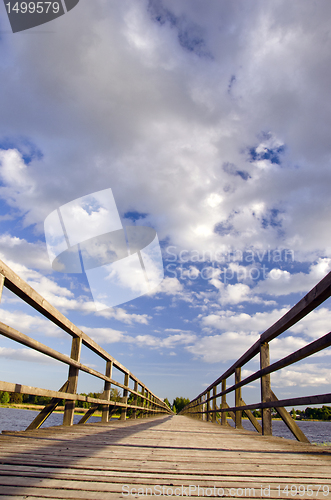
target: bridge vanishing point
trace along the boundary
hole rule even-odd
[[[107,500],[123,498],[182,497],[196,498],[276,498],[331,499],[331,448],[312,445],[284,407],[331,403],[331,394],[323,394],[279,400],[271,389],[270,374],[310,356],[331,346],[331,333],[326,334],[302,348],[270,365],[269,344],[331,296],[331,272],[278,321],[262,334],[257,342],[222,375],[184,408],[180,415],[174,415],[168,406],[127,369],[52,306],[0,260],[0,292],[4,286],[72,337],[71,356],[65,355],[0,322],[0,334],[69,366],[68,378],[58,391],[26,386],[18,383],[0,382],[0,390],[34,395],[47,396],[52,398],[24,432],[3,431],[0,437],[0,498],[11,500],[72,499]],[[78,375],[82,371],[104,381],[104,392],[98,399],[77,394]],[[79,362],[82,344],[105,361],[105,373],[101,373]],[[272,436],[271,408],[276,411],[295,437],[296,441]],[[242,397],[242,388],[256,380],[260,381],[261,401],[247,406]],[[62,426],[44,428],[40,426],[64,399],[65,406]],[[241,368],[256,356],[260,357],[260,369],[246,378],[241,379]],[[76,400],[89,403],[90,407],[77,425],[72,425]],[[89,418],[101,405],[102,417],[100,423],[86,424]],[[242,428],[243,411],[255,428],[256,432],[247,431]],[[111,385],[123,390],[120,401],[111,400]],[[225,397],[233,391],[236,405],[229,406]],[[260,409],[262,414],[261,426],[252,413],[253,409]],[[113,379],[113,370],[125,376],[123,382]],[[121,414],[118,420],[110,420],[110,415],[119,410]],[[235,421],[235,429],[227,423],[227,414]],[[234,383],[227,388],[227,380],[234,375]]]

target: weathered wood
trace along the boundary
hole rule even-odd
[[[76,393],[78,384],[79,368],[72,366],[69,367],[68,382],[68,392],[74,394]],[[75,406],[75,400],[67,400],[65,403],[65,408],[63,420],[63,425],[68,426],[73,425],[74,412]],[[80,359],[82,341],[81,337],[73,337],[72,339],[71,358],[79,363]]]
[[[236,428],[242,428],[242,411],[238,409],[235,413],[235,424]],[[241,405],[241,389],[240,387],[235,390],[235,406],[238,407]],[[241,378],[241,369],[242,368],[238,367],[235,370],[235,383],[237,384],[240,382]]]
[[[241,406],[237,408],[243,411],[250,410],[267,408],[286,407],[301,406],[299,405],[305,406],[315,404],[326,404],[331,403],[331,393],[324,394],[311,396],[302,397],[277,400],[273,400],[269,402],[262,403],[262,402]],[[235,411],[238,409],[235,407],[230,407],[231,411]],[[223,411],[222,409],[219,411]]]
[[[82,417],[79,421],[78,424],[85,424],[92,415],[97,411],[99,406],[98,404],[93,404],[88,410]]]
[[[250,421],[258,433],[262,434],[262,428],[259,423],[258,421],[250,410],[246,410],[245,413],[247,417]],[[245,406],[246,404],[242,398],[240,404],[241,406]]]
[[[210,421],[210,391],[208,391],[206,395],[206,420],[207,422]]]
[[[235,411],[232,411],[229,406],[227,402],[226,404],[225,402],[224,407],[226,409],[226,413],[224,410],[223,412],[225,416],[227,412],[229,416],[230,416],[234,423],[236,423],[236,415]],[[220,411],[222,411],[221,409]]]
[[[228,406],[226,400],[226,396],[225,392],[226,388],[226,379],[225,377],[222,381],[222,393],[223,391],[221,402],[221,408],[224,409]],[[227,425],[227,420],[226,413],[225,411],[221,413],[221,425]]]
[[[109,421],[109,405],[103,405],[102,410],[102,423],[103,421],[105,423]],[[105,380],[104,387],[104,399],[110,400],[110,392],[111,386],[110,382],[106,381]],[[106,370],[105,374],[108,378],[112,378],[112,374],[113,362],[111,361],[107,361],[106,364]]]
[[[287,412],[285,408],[281,407],[275,407],[275,409],[278,414],[282,419],[286,425],[298,441],[309,443],[308,439],[300,428],[295,421],[288,412]],[[278,399],[275,394],[271,390],[271,395],[273,400],[278,401]]]
[[[124,386],[126,387],[123,391],[122,401],[123,403],[127,403],[128,395],[129,377],[129,374],[125,374],[124,377]],[[126,407],[122,407],[120,419],[125,421],[127,412]]]
[[[138,383],[139,382],[135,381],[134,386],[134,390],[135,392],[133,402],[134,405],[137,405],[138,395],[137,397],[138,389]],[[137,417],[137,410],[135,409],[133,410],[132,411],[132,417],[130,418],[136,419]]]
[[[52,398],[52,399],[35,418],[30,424],[27,428],[26,430],[38,429],[46,420],[56,408],[62,400],[63,399],[56,398]],[[59,392],[64,392],[68,389],[69,381],[67,380],[63,386],[59,389]]]
[[[123,494],[123,485],[128,485],[134,496],[149,500],[155,488],[164,488],[164,497],[176,498],[181,491],[171,493],[170,488],[186,488],[180,496],[196,499],[214,497],[213,488],[223,488],[224,492],[215,497],[238,499],[249,497],[262,500],[288,498],[281,490],[288,485],[305,485],[305,493],[299,498],[327,498],[328,495],[317,494],[319,485],[331,486],[330,474],[331,452],[312,445],[235,429],[180,416],[120,421],[109,424],[100,423],[82,426],[41,429],[37,431],[0,435],[0,498],[17,499],[31,498],[42,500],[49,498],[67,500],[102,500],[117,499],[129,495]],[[148,495],[138,493],[138,488],[150,488]],[[307,485],[314,494],[307,493]],[[192,485],[190,496],[188,489]]]
[[[105,404],[116,405],[114,406],[122,407],[126,405],[121,402],[109,401],[97,398],[75,394],[71,394],[64,392],[60,392],[49,390],[18,384],[0,381],[0,390],[8,392],[14,392],[33,395],[50,397],[52,398],[65,399],[90,403]],[[130,408],[135,408],[139,410],[145,410],[144,406],[139,406],[130,405]],[[163,410],[155,410],[158,412],[163,412]]]
[[[260,385],[261,389],[261,403],[270,402],[272,398],[271,396],[270,373],[261,377]],[[272,423],[271,408],[262,408],[262,435],[272,435]],[[265,341],[260,347],[260,366],[262,370],[269,365],[270,363],[269,348],[269,344]]]
[[[214,413],[212,413],[212,422],[216,423],[216,400],[217,386],[214,386],[213,391],[213,399],[212,401]]]

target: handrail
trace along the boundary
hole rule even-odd
[[[72,336],[72,347],[70,356],[61,353],[47,346],[5,324],[0,322],[0,334],[34,350],[40,352],[69,366],[68,381],[57,391],[0,381],[0,390],[14,392],[51,397],[51,401],[40,413],[27,429],[39,428],[63,399],[66,401],[63,421],[63,425],[73,425],[73,419],[76,401],[92,402],[92,406],[82,418],[79,423],[85,423],[97,409],[102,404],[102,422],[109,422],[109,413],[121,408],[121,420],[126,419],[127,409],[132,408],[132,418],[163,413],[172,414],[171,409],[124,366],[114,358],[54,307],[4,263],[0,259],[0,300],[2,293],[3,285],[64,331]],[[83,371],[104,381],[104,391],[100,398],[93,398],[76,394],[79,371]],[[79,362],[82,344],[106,361],[105,375]],[[110,396],[111,384],[124,390],[121,401],[111,401]],[[112,378],[113,367],[117,369],[124,374],[124,383],[118,382]],[[132,403],[128,402],[128,393],[134,395]],[[134,383],[134,389],[129,386],[130,378]]]
[[[215,422],[220,422],[222,426],[227,424],[226,416],[227,412],[234,420],[236,427],[242,428],[242,414],[243,410],[257,431],[265,435],[272,435],[271,409],[274,408],[298,441],[309,442],[299,427],[284,407],[298,405],[327,403],[331,403],[331,394],[325,394],[280,400],[279,401],[271,389],[270,380],[270,374],[301,360],[331,346],[331,332],[323,336],[300,349],[271,364],[269,356],[269,342],[282,334],[331,296],[331,271],[292,308],[282,317],[263,333],[255,343],[228,369],[185,407],[180,413]],[[261,392],[261,401],[247,406],[241,395],[241,388],[258,379],[260,380]],[[260,354],[260,369],[244,379],[241,379],[241,368],[258,354]],[[226,401],[226,395],[231,392],[235,392],[235,403],[234,407],[229,407]],[[252,413],[254,409],[262,409],[262,428]],[[235,377],[235,383],[227,388],[226,381],[233,373]],[[222,397],[221,405],[217,406],[217,400]],[[216,390],[220,383],[222,387],[221,391]],[[221,413],[221,420],[217,417]]]

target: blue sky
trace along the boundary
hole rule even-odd
[[[81,0],[73,10],[48,24],[13,35],[1,3],[0,40],[0,258],[161,397],[194,397],[231,365],[256,339],[331,270],[330,199],[331,172],[330,165],[330,2],[301,0],[285,1],[141,0]],[[115,307],[96,311],[85,274],[59,274],[50,267],[43,226],[47,216],[65,203],[107,188],[112,190],[122,224],[154,227],[161,243],[165,278],[151,293]],[[5,339],[0,339],[1,380],[57,390],[66,379],[67,369]],[[272,387],[278,398],[330,392],[329,350],[271,376]],[[5,290],[1,304],[0,321],[68,354],[71,340]],[[331,305],[327,302],[270,346],[273,361],[303,346],[329,331]],[[101,382],[83,374],[78,391],[83,392],[102,390]],[[103,371],[104,367],[96,357],[83,349],[81,361]],[[257,384],[243,391],[245,402],[252,403],[260,398]],[[258,367],[257,359],[245,368],[244,375]]]

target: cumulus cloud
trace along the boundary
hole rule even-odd
[[[308,273],[298,272],[300,273],[292,273],[286,270],[282,270],[277,268],[272,269],[268,274],[265,280],[259,282],[253,291],[258,294],[266,294],[275,296],[286,295],[293,293],[298,293],[307,292],[317,284],[323,277],[331,271],[331,259],[327,258],[319,258],[316,263],[311,265]]]
[[[115,330],[111,328],[93,328],[84,326],[80,326],[80,329],[88,335],[95,341],[100,344],[108,344],[113,343],[120,342],[124,340],[124,335],[122,331]]]
[[[23,238],[12,236],[8,233],[0,235],[0,258],[6,263],[10,262],[19,263],[24,266],[40,270],[49,271],[51,270],[51,268],[46,249],[45,243],[41,242],[29,242]]]
[[[31,37],[23,43],[17,38],[11,47],[10,65],[16,68],[16,74],[6,66],[6,76],[2,80],[2,133],[36,138],[44,155],[32,159],[27,168],[15,149],[2,152],[3,195],[17,209],[24,213],[25,223],[37,224],[40,230],[43,219],[55,208],[71,200],[109,185],[113,189],[122,213],[133,208],[147,214],[163,238],[167,237],[183,248],[215,248],[224,243],[237,246],[277,244],[279,239],[302,254],[313,255],[318,249],[328,251],[331,242],[328,229],[329,198],[327,188],[330,171],[328,162],[329,142],[325,131],[329,129],[329,118],[320,102],[329,102],[328,53],[323,37],[330,8],[325,2],[317,8],[297,1],[266,5],[259,1],[248,7],[243,1],[240,8],[208,1],[202,11],[198,2],[168,2],[161,7],[162,16],[155,15],[155,2],[145,1],[138,3],[100,4],[97,9],[88,4],[75,9],[75,16],[64,16],[56,21],[59,30],[48,34],[44,44],[37,44]],[[22,96],[20,84],[27,81],[29,100]],[[229,231],[213,232],[217,224],[225,224]],[[277,221],[270,216],[274,209],[280,213]],[[50,139],[56,130],[57,144]],[[50,174],[56,171],[57,175],[49,182]],[[53,64],[48,63],[51,50]],[[95,175],[88,175],[92,167]]]
[[[255,333],[249,333],[228,331],[220,335],[216,335],[206,336],[197,340],[194,344],[187,347],[187,351],[194,355],[196,358],[200,358],[207,363],[214,363],[224,361],[234,360],[238,358],[256,341],[257,341],[259,336]]]
[[[282,309],[274,309],[273,311],[263,312],[257,312],[251,315],[247,313],[237,313],[233,311],[226,311],[222,310],[206,316],[200,315],[201,325],[206,328],[210,328],[225,331],[227,330],[247,333],[262,333],[288,311],[287,307]]]
[[[18,361],[26,361],[34,363],[51,364],[59,363],[58,361],[43,354],[34,350],[25,348],[19,349],[0,347],[0,358],[4,358],[13,360]]]
[[[39,336],[58,337],[63,337],[67,335],[58,327],[48,320],[41,317],[29,315],[20,311],[9,311],[1,307],[0,312],[0,321],[21,332],[26,334],[30,334],[34,337],[35,335]]]
[[[313,387],[329,385],[331,381],[331,374],[328,366],[322,364],[308,363],[295,365],[272,374],[272,382],[273,386],[281,388],[284,387]]]

